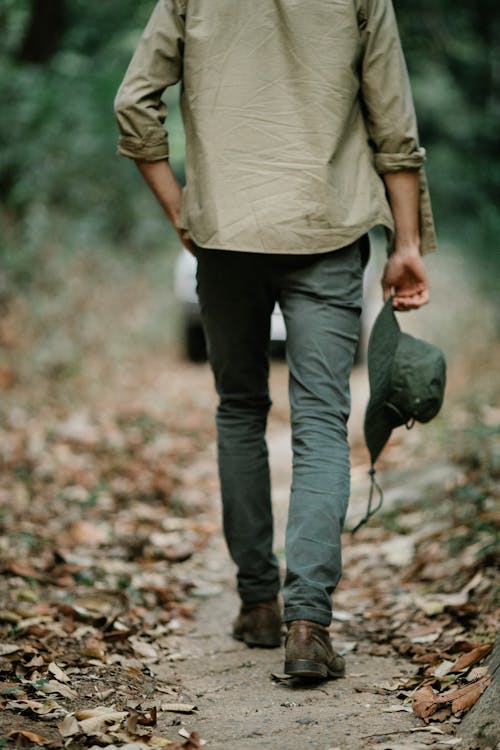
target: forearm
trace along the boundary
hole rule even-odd
[[[391,173],[385,173],[383,177],[386,185],[395,227],[395,239],[393,251],[388,258],[383,274],[382,283],[385,299],[392,294],[394,309],[401,311],[416,309],[427,303],[429,299],[429,285],[420,250],[419,216],[418,212],[419,190],[419,176],[417,171],[408,170]]]
[[[150,162],[138,160],[136,162],[138,168],[157,199],[160,205],[168,218],[172,223],[186,249],[192,251],[192,244],[186,234],[185,228],[181,226],[182,189],[173,172],[168,161],[164,159],[159,161]]]
[[[138,168],[160,204],[166,215],[175,226],[179,226],[181,205],[181,188],[167,160],[163,160],[151,162],[136,160],[136,164]]]
[[[403,252],[419,250],[420,244],[419,217],[419,180],[418,171],[406,170],[383,174],[395,227],[395,235],[394,252]]]

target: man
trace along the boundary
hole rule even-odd
[[[341,575],[340,538],[349,496],[349,457],[346,426],[350,405],[349,378],[358,338],[363,268],[368,256],[367,230],[383,223],[390,237],[389,256],[382,279],[384,298],[392,294],[396,311],[416,309],[428,301],[429,289],[421,255],[435,248],[433,224],[407,73],[390,0],[252,0],[252,4],[227,0],[159,0],[143,35],[115,101],[121,136],[118,152],[134,159],[184,244],[198,258],[198,289],[210,360],[220,401],[217,413],[219,463],[225,534],[231,556],[236,563],[241,608],[232,635],[252,646],[280,646],[281,618],[277,597],[280,587],[278,565],[272,550],[272,515],[265,427],[270,401],[268,391],[268,351],[270,316],[276,299],[280,304],[287,328],[293,455],[293,473],[286,543],[287,572],[283,591],[284,619],[287,625],[285,672],[294,676],[324,678],[342,676],[345,665],[330,644],[331,595]],[[182,191],[168,164],[163,90],[182,80],[181,103],[186,136],[186,188]]]

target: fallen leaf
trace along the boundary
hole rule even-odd
[[[378,546],[379,551],[389,564],[395,567],[400,568],[408,566],[412,561],[414,556],[415,546],[413,541],[408,535],[393,535],[392,537]]]
[[[21,647],[15,644],[10,644],[6,643],[2,644],[0,642],[0,656],[4,656],[9,655],[13,653],[15,653],[21,650]]]
[[[410,732],[414,733],[423,732],[427,732],[433,734],[438,734],[443,735],[446,733],[442,729],[434,725],[435,726],[414,727],[410,728]]]
[[[433,668],[430,672],[433,676],[438,677],[443,677],[449,673],[455,671],[451,668],[454,666],[454,662],[449,660],[445,660],[437,666]]]
[[[354,615],[349,612],[338,610],[334,610],[332,614],[332,620],[340,622],[347,622],[355,619]]]
[[[51,662],[48,667],[49,672],[53,674],[57,681],[64,683],[67,683],[71,681],[71,678],[66,674],[63,671],[55,662]]]
[[[135,638],[131,637],[129,641],[135,653],[139,656],[147,659],[151,659],[155,660],[159,658],[156,649],[152,645],[145,641]]]
[[[26,740],[34,744],[39,745],[47,745],[52,741],[38,734],[25,730],[13,730],[7,733],[6,737],[16,740]]]
[[[86,642],[84,647],[81,650],[82,655],[84,656],[104,662],[106,661],[106,647],[103,641],[96,638],[89,638]]]
[[[397,704],[396,705],[392,705],[385,709],[383,709],[384,714],[385,713],[390,713],[405,712],[412,713],[412,709],[409,705]]]
[[[81,709],[74,712],[75,718],[79,721],[84,721],[95,718],[99,718],[105,721],[116,721],[124,718],[128,715],[126,711],[117,711],[113,708],[100,706],[92,709]]]
[[[37,691],[42,693],[51,694],[56,693],[70,699],[75,699],[79,696],[74,690],[67,685],[65,685],[55,680],[47,680],[49,681],[40,684],[36,686]]]
[[[58,730],[63,737],[69,737],[81,733],[78,721],[76,719],[73,715],[68,714],[64,719],[58,726]]]
[[[471,682],[476,681],[488,673],[488,669],[487,665],[482,667],[477,667],[470,671],[470,672],[466,677],[466,681]]]
[[[182,737],[187,739],[187,742],[182,744],[181,748],[185,750],[199,750],[206,744],[204,740],[201,740],[197,732],[193,732],[189,733],[187,729],[183,728],[177,732]],[[172,750],[177,750],[177,748],[173,748]]]
[[[137,726],[154,726],[157,722],[157,710],[155,706],[147,711],[141,712],[135,709],[136,708],[127,707],[127,711],[129,711],[129,715],[126,721],[125,726],[128,732],[132,734],[137,734]]]
[[[446,718],[449,712],[445,712],[446,716],[437,716],[438,710],[450,708],[453,714],[462,713],[470,709],[477,701],[480,696],[488,686],[491,680],[491,675],[486,675],[478,681],[457,689],[449,690],[441,694],[437,693],[430,685],[426,685],[414,692],[412,707],[415,714],[426,721],[433,715],[438,719]]]
[[[413,712],[419,717],[427,721],[431,715],[438,709],[438,700],[439,696],[437,692],[433,690],[430,686],[425,686],[415,691],[412,704]]]
[[[451,708],[453,713],[464,712],[470,709],[477,701],[489,684],[491,680],[491,675],[488,675],[475,682],[448,695],[448,700],[452,700]]]
[[[152,735],[149,739],[149,745],[156,747],[163,747],[168,746],[170,749],[174,744],[178,744],[166,738],[156,735]]]
[[[486,644],[476,648],[471,651],[460,656],[450,671],[452,673],[458,672],[468,668],[480,660],[492,650],[493,646],[492,644]]]
[[[161,705],[161,710],[169,712],[190,713],[196,709],[196,705],[192,704],[182,703],[165,703]]]
[[[431,633],[420,635],[416,635],[411,638],[412,643],[421,644],[425,645],[430,644],[436,642],[439,638],[441,634],[441,629],[438,630]]]
[[[25,578],[31,578],[37,580],[43,580],[44,576],[37,571],[34,567],[28,564],[20,562],[11,561],[5,569],[17,576]]]

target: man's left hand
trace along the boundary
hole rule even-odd
[[[388,258],[382,278],[382,284],[384,300],[387,300],[390,295],[394,295],[393,308],[398,311],[406,311],[419,308],[429,302],[429,284],[423,261],[418,248],[396,249]]]

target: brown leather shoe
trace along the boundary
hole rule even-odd
[[[274,599],[266,602],[247,604],[242,604],[239,615],[233,624],[233,638],[243,641],[249,646],[268,648],[280,647],[281,643],[281,615],[278,601]]]
[[[284,669],[285,673],[292,676],[321,679],[335,678],[345,676],[345,660],[333,650],[329,635],[328,628],[317,623],[305,620],[296,620],[288,623],[288,631],[286,642],[285,665]]]

